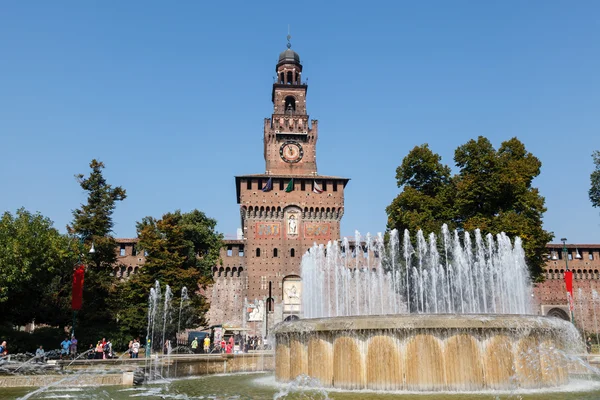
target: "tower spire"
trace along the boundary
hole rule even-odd
[[[287,48],[290,49],[291,47],[291,43],[290,41],[291,37],[290,30],[290,26],[288,23],[288,32],[287,39],[288,43],[287,44]]]

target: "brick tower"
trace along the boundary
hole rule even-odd
[[[315,243],[326,243],[340,238],[340,223],[344,210],[344,189],[349,179],[339,177],[319,175],[317,171],[316,148],[318,136],[318,120],[309,121],[306,98],[308,85],[302,81],[302,66],[299,55],[291,49],[288,36],[288,48],[280,54],[276,68],[277,78],[272,88],[273,115],[264,120],[264,157],[266,165],[264,174],[236,176],[237,201],[240,206],[244,253],[245,294],[249,304],[248,310],[264,307],[248,314],[246,320],[250,325],[262,319],[265,330],[275,323],[301,314],[300,301],[302,293],[300,266],[302,255]]]

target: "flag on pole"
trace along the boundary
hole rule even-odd
[[[285,192],[290,192],[294,190],[294,179],[292,178],[288,184],[285,190]]]
[[[82,304],[84,277],[85,266],[81,263],[75,270],[73,274],[72,293],[72,310],[76,311],[81,309]]]
[[[320,185],[317,184],[316,180],[313,180],[313,192],[319,194],[320,194],[324,191],[323,190]]]
[[[273,187],[272,182],[272,178],[269,178],[267,182],[262,189],[263,192],[267,192],[272,190]]]
[[[565,285],[566,283],[567,296],[569,303],[569,305],[571,312],[574,310],[573,297],[573,272],[569,270],[568,270],[564,272]]]

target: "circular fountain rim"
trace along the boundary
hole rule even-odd
[[[556,328],[561,325],[570,325],[570,322],[554,317],[526,314],[395,314],[387,315],[350,316],[306,319],[283,322],[274,327],[272,332],[276,334],[312,332],[313,331],[345,331],[356,330],[363,331],[367,330],[408,329],[500,329],[504,330],[541,329]]]

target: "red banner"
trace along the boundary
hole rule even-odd
[[[85,265],[79,265],[75,270],[73,275],[72,294],[72,310],[80,310],[82,306],[83,290],[84,279]]]
[[[567,294],[567,298],[568,298],[571,311],[573,311],[573,275],[572,271],[569,270],[565,271],[564,276],[566,286]]]

